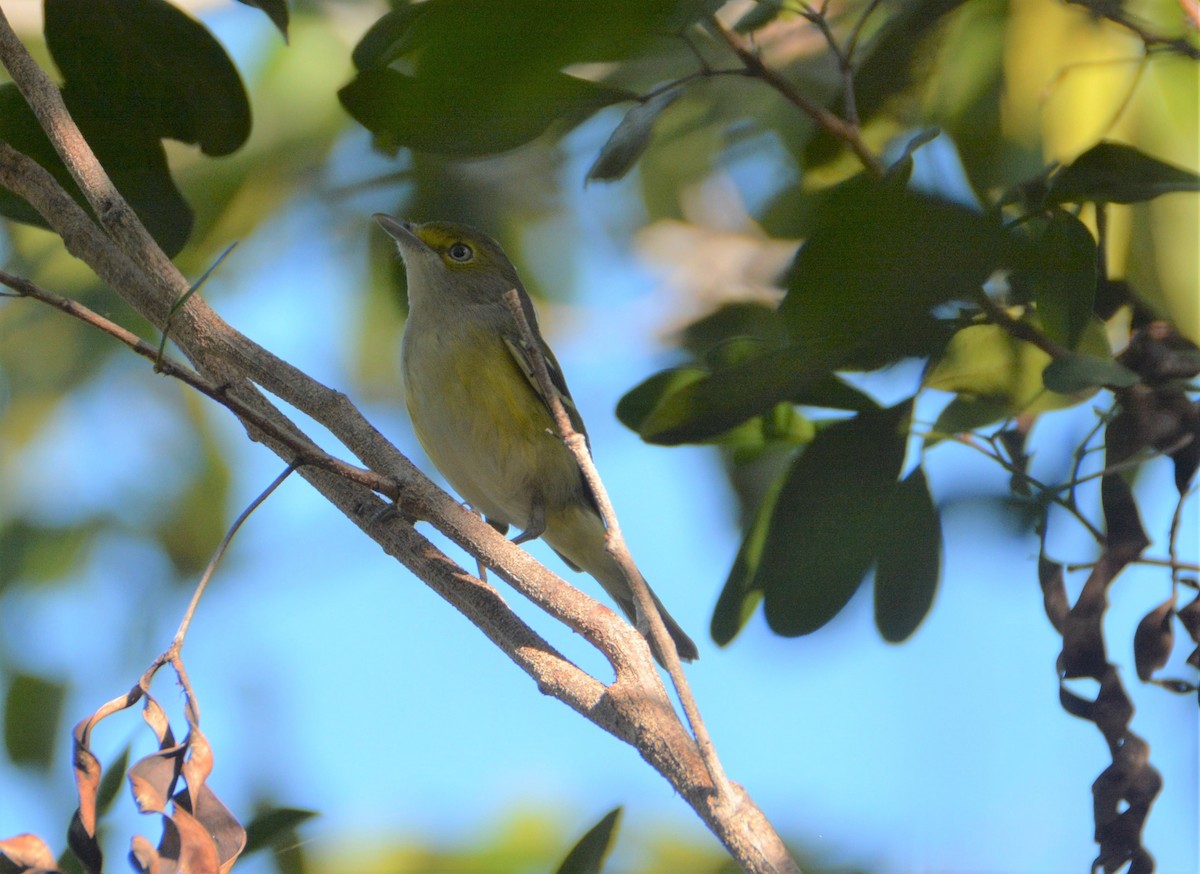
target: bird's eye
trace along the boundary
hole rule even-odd
[[[448,248],[447,253],[450,258],[460,263],[470,261],[474,254],[472,248],[467,244],[460,242],[456,242]]]

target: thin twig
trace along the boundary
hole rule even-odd
[[[260,494],[242,511],[232,524],[215,551],[199,581],[168,651],[174,655],[181,650],[197,607],[210,579],[236,533],[253,512],[297,469],[299,463],[293,462]]]
[[[518,292],[514,289],[505,293],[504,298],[512,314],[532,363],[534,372],[542,395],[548,402],[560,437],[574,457],[596,501],[606,528],[606,548],[618,563],[634,596],[640,614],[648,624],[652,639],[668,671],[715,789],[721,795],[730,796],[728,780],[721,765],[685,676],[674,644],[666,628],[645,580],[633,561],[620,529],[616,515],[588,449],[585,437],[575,430],[554,386],[539,345],[524,312]]]
[[[773,88],[828,133],[851,149],[863,165],[873,175],[881,179],[886,173],[886,169],[878,157],[874,155],[862,140],[859,129],[797,90],[774,69],[766,65],[741,37],[726,27],[717,18],[711,17],[711,23],[714,30],[738,57],[752,74]]]
[[[155,363],[158,371],[184,383],[227,408],[236,415],[290,448],[294,451],[294,460],[307,466],[320,467],[395,500],[400,496],[395,481],[371,471],[353,466],[322,451],[315,445],[275,426],[272,422],[227,392],[213,385],[188,368],[168,357],[158,358],[158,350],[131,332],[100,315],[81,303],[46,290],[27,280],[0,269],[0,283],[13,290],[16,298],[29,298],[51,306],[113,337],[147,360]]]
[[[1200,60],[1200,49],[1190,43],[1185,36],[1170,37],[1150,31],[1126,13],[1121,5],[1103,0],[1065,0],[1068,4],[1082,6],[1095,15],[1108,20],[1132,32],[1141,40],[1147,51],[1162,50],[1177,52],[1195,60]]]

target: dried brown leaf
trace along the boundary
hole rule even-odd
[[[20,866],[19,871],[26,872],[57,872],[57,863],[54,855],[42,839],[33,834],[25,833],[0,841],[0,855],[6,858],[14,864]]]
[[[187,811],[177,804],[170,818],[177,830],[181,849],[178,857],[180,869],[191,874],[219,874],[222,867],[219,854],[215,843],[205,826]]]
[[[1118,473],[1109,473],[1102,478],[1101,487],[1102,506],[1106,524],[1106,547],[1108,552],[1126,562],[1136,559],[1150,542],[1145,532],[1130,484]]]
[[[1044,554],[1039,555],[1038,568],[1039,581],[1042,589],[1045,611],[1053,627],[1062,634],[1065,620],[1070,609],[1065,587],[1065,579],[1062,565],[1047,559]]]
[[[1115,562],[1106,554],[1093,568],[1077,601],[1064,618],[1062,628],[1063,646],[1059,661],[1059,670],[1064,678],[1088,677],[1103,678],[1108,668],[1102,628],[1103,615],[1107,605],[1106,595],[1108,587],[1121,564]]]
[[[146,699],[143,710],[143,718],[154,732],[159,742],[160,750],[174,747],[175,743],[168,719],[162,708],[146,690],[145,695]]]
[[[196,795],[197,803],[193,809],[190,793],[179,792],[174,800],[178,808],[191,813],[211,837],[216,846],[221,865],[220,870],[223,874],[231,869],[234,863],[245,847],[247,834],[241,824],[216,796],[208,786],[204,784]]]
[[[193,727],[185,740],[188,750],[188,755],[182,766],[182,773],[186,782],[187,792],[190,799],[189,809],[195,809],[195,801],[204,787],[213,765],[212,752],[206,738],[198,727]]]
[[[130,767],[128,774],[131,790],[140,813],[165,813],[166,805],[172,793],[180,772],[181,763],[186,747],[179,745],[144,757]]]
[[[1146,681],[1150,680],[1153,674],[1167,663],[1173,648],[1174,640],[1173,618],[1176,596],[1174,592],[1170,597],[1147,614],[1138,624],[1133,640],[1136,668],[1139,679]]]
[[[72,818],[67,834],[68,845],[88,874],[99,874],[103,866],[103,856],[95,831],[89,833],[85,828],[80,817],[80,813],[78,809]]]
[[[159,874],[160,862],[159,854],[146,838],[140,835],[136,835],[132,838],[129,857],[130,861],[141,874]]]
[[[1199,595],[1178,611],[1177,615],[1189,635],[1194,642],[1200,644],[1200,595]]]

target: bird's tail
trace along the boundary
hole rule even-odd
[[[592,575],[618,604],[629,619],[646,638],[657,661],[662,665],[663,659],[651,639],[647,624],[639,619],[636,604],[631,590],[619,566],[604,547],[604,527],[601,519],[588,509],[578,508],[554,519],[547,518],[547,529],[542,538],[569,564]],[[664,624],[674,643],[680,660],[687,662],[696,660],[699,654],[695,643],[682,629],[651,589],[651,595]]]

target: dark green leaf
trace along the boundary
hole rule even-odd
[[[18,673],[11,676],[4,707],[4,720],[5,744],[9,757],[14,763],[28,765],[45,771],[51,765],[56,748],[67,741],[66,734],[60,730],[66,686],[32,674]]]
[[[713,312],[693,322],[684,329],[681,345],[697,359],[717,368],[737,361],[722,351],[734,339],[749,338],[759,341],[762,349],[780,348],[789,344],[787,330],[776,308],[753,302],[737,302],[723,305]]]
[[[1129,387],[1140,382],[1138,375],[1111,358],[1103,358],[1092,355],[1075,353],[1069,356],[1053,360],[1044,369],[1042,378],[1047,389],[1060,394],[1069,394],[1104,387]]]
[[[930,609],[940,576],[942,537],[940,515],[931,497],[923,468],[917,467],[894,489],[881,525],[874,582],[875,621],[884,639],[892,643],[904,641],[913,633]]]
[[[1033,294],[1042,329],[1048,336],[1069,349],[1075,349],[1092,317],[1097,285],[1096,244],[1087,228],[1079,219],[1063,210],[1055,210],[1046,228],[1035,244],[1034,262],[1030,271]]]
[[[1011,415],[1011,408],[1006,402],[982,398],[973,398],[965,396],[957,396],[940,413],[925,441],[926,447],[930,447],[950,436],[967,433],[1007,418]]]
[[[782,486],[773,512],[753,586],[764,591],[765,613],[769,626],[780,635],[793,636],[810,633],[825,625],[846,605],[877,557],[879,508],[890,501],[904,458],[912,401],[907,401],[885,410],[861,413],[854,418],[825,428],[795,461]]]
[[[192,212],[171,179],[160,139],[145,127],[139,116],[121,118],[86,100],[81,101],[75,90],[67,89],[64,99],[77,124],[116,186],[129,202],[155,239],[169,256],[176,255],[186,242],[192,226]],[[86,201],[14,85],[0,85],[0,138],[50,171],[81,206],[87,207]],[[6,190],[0,189],[0,212],[16,220],[44,227],[48,226],[32,208]]]
[[[786,477],[780,476],[766,492],[745,535],[714,610],[711,622],[711,636],[716,643],[723,646],[731,642],[744,626],[761,600],[762,594],[761,586],[755,582],[776,502]]]
[[[248,855],[272,845],[280,839],[294,834],[294,829],[319,814],[315,811],[283,807],[273,807],[258,812],[246,826],[246,841],[242,856]]]
[[[250,132],[250,107],[241,80],[227,54],[204,26],[164,0],[45,0],[45,34],[48,47],[66,82],[66,90],[76,94],[78,102],[123,124],[137,117],[154,137],[167,137],[198,145],[208,155],[226,155],[243,144]]]
[[[797,254],[787,278],[788,292],[780,308],[795,343],[838,362],[839,367],[873,369],[907,356],[927,356],[939,350],[950,334],[950,327],[932,316],[931,311],[942,304],[975,298],[989,274],[1013,261],[1015,242],[993,219],[965,207],[906,190],[894,190],[886,184],[849,184],[823,204],[811,236]]]
[[[523,89],[519,81],[500,84],[491,79],[477,80],[462,79],[456,90],[449,91],[443,81],[431,76],[416,78],[386,68],[365,70],[337,93],[346,111],[375,135],[379,145],[388,150],[404,147],[420,151],[458,156],[477,156],[510,150],[533,140],[559,120],[576,123],[598,109],[630,98],[629,93],[558,73],[546,73]]]
[[[1100,142],[1054,176],[1050,186],[1049,199],[1051,203],[1082,202],[1131,203],[1147,201],[1166,193],[1200,191],[1200,175],[1156,159],[1129,145],[1111,142]]]
[[[286,40],[288,35],[289,13],[286,0],[238,0],[243,4],[261,9],[270,19]]]
[[[18,580],[26,582],[42,582],[63,578],[79,561],[82,553],[102,529],[100,521],[90,521],[74,526],[53,527],[34,524],[25,519],[17,518],[10,521],[0,529],[0,590]]]
[[[352,52],[352,60],[356,69],[360,71],[384,67],[405,54],[410,48],[410,37],[414,20],[432,7],[428,3],[422,3],[414,6],[404,5],[390,11],[377,20],[363,36]]]
[[[105,769],[96,796],[96,810],[98,815],[102,815],[110,808],[122,789],[131,751],[129,746],[126,746],[116,760]]]
[[[610,849],[613,837],[621,816],[622,808],[618,806],[608,813],[584,835],[568,854],[558,868],[556,874],[600,874],[603,868],[604,861]]]
[[[566,75],[563,69],[574,64],[623,60],[668,32],[684,8],[675,0],[616,0],[600,4],[587,0],[430,0],[411,10],[399,8],[370,30],[353,55],[360,74],[338,94],[348,112],[377,136],[377,145],[388,150],[401,147],[452,155],[482,155],[504,151],[533,140],[555,122],[573,126],[601,107],[635,98],[630,92]],[[403,71],[385,66],[403,60]]]
[[[678,389],[662,394],[657,404],[638,424],[637,429],[645,441],[663,445],[672,445],[713,440],[750,418],[767,413],[782,401],[803,405],[855,410],[870,409],[877,406],[870,398],[831,375],[835,365],[833,361],[808,357],[798,348],[793,347],[770,352],[689,382]]]
[[[883,109],[892,97],[906,91],[914,85],[927,54],[921,47],[937,31],[947,15],[963,4],[965,0],[909,0],[901,4],[880,6],[881,10],[895,8],[895,12],[866,46],[866,51],[855,72],[854,83],[856,109],[863,120],[869,119]],[[805,153],[805,164],[817,166],[830,160],[844,148],[844,144],[824,131],[814,136]]]
[[[643,423],[666,398],[689,385],[705,377],[707,373],[702,368],[688,367],[665,370],[653,375],[625,394],[617,404],[616,413],[618,420],[627,427],[636,432],[641,433]]]
[[[660,115],[683,94],[682,89],[673,89],[664,92],[645,102],[637,104],[629,110],[601,149],[586,176],[586,181],[612,181],[622,178],[634,165],[649,144],[654,125]]]

